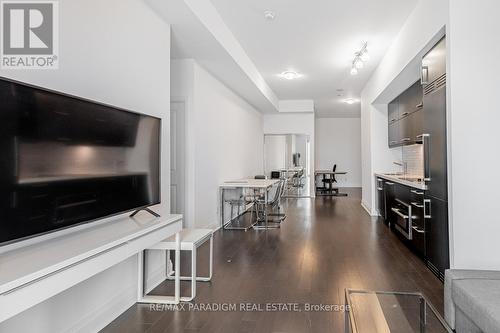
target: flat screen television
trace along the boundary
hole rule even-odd
[[[160,119],[111,106],[6,79],[0,78],[0,245],[1,245],[103,218],[160,203]]]

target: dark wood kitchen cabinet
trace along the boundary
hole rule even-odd
[[[444,271],[450,267],[449,259],[448,218],[447,202],[434,198],[426,196],[424,200],[425,227],[426,235],[426,248],[427,266],[442,280],[444,280]]]
[[[425,234],[424,202],[424,191],[416,189],[410,189],[410,203],[412,207],[412,238],[411,243],[413,248],[421,257],[425,257],[426,253]]]
[[[422,97],[423,95],[422,88],[419,80],[410,87],[388,105],[388,143],[390,148],[405,145],[415,144],[415,143],[419,142],[418,136],[422,133],[422,115],[421,111],[422,107]]]
[[[399,96],[399,110],[400,118],[407,116],[411,113],[421,109],[422,105],[423,92],[422,87],[419,80],[410,87]]]
[[[390,103],[389,102],[388,109],[388,120],[389,124],[393,124],[394,123],[400,119],[399,112],[399,102],[398,98],[397,98]]]
[[[420,142],[421,138],[419,137],[423,132],[423,112],[419,110],[411,113],[399,121],[400,133],[400,144],[405,145],[414,144]]]
[[[426,224],[424,216],[424,199],[425,191],[386,180],[383,181],[384,186],[380,187],[380,178],[377,178],[377,190],[383,188],[383,193],[379,190],[379,201],[382,196],[385,200],[385,210],[386,214],[384,222],[390,225],[392,230],[406,238],[405,243],[416,252],[419,256],[425,260],[426,250]]]
[[[377,192],[377,203],[378,211],[383,221],[386,222],[387,213],[386,212],[386,208],[385,187],[385,180],[381,178],[377,178],[376,180],[377,184],[376,186]]]
[[[401,125],[399,121],[397,121],[393,123],[388,125],[389,127],[388,138],[389,146],[390,148],[399,146],[401,141]]]
[[[393,224],[394,218],[394,214],[391,209],[394,205],[395,197],[395,190],[396,184],[393,182],[385,180],[383,185],[385,201],[385,209],[386,213],[385,220],[384,222],[390,226],[394,225]]]

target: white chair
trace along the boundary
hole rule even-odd
[[[177,281],[175,277],[175,271],[170,271],[170,250],[176,250],[176,242],[175,235],[170,237],[148,249],[159,250],[167,250],[167,271],[166,278],[169,280],[174,280],[176,284],[176,290],[179,289],[177,285],[181,281],[191,281],[191,297],[179,297],[179,301],[190,301],[194,299],[196,295],[196,281],[207,282],[211,280],[213,271],[213,229],[184,229],[179,233],[180,239],[180,251],[191,251],[191,276],[179,276]],[[197,276],[196,269],[197,248],[203,244],[210,239],[209,271],[209,276],[205,277],[201,277]],[[180,270],[179,260],[176,255],[175,270]]]

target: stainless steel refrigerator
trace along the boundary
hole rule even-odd
[[[422,65],[423,104],[423,125],[424,131],[422,138],[424,157],[424,178],[428,188],[425,192],[424,199],[425,233],[427,266],[440,278],[444,280],[444,272],[449,266],[448,208],[447,181],[447,148],[446,125],[446,39],[442,38],[423,58]]]

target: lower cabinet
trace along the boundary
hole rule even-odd
[[[395,188],[396,184],[394,182],[386,181],[384,183],[385,209],[386,213],[385,219],[385,222],[390,226],[392,227],[394,219],[394,212],[390,209],[394,206],[395,196]]]
[[[377,178],[376,181],[377,185],[376,190],[377,188],[377,197],[378,203],[377,205],[379,214],[384,221],[385,223],[386,219],[386,205],[385,198],[384,183],[385,181],[381,178]]]
[[[410,203],[412,207],[412,238],[411,242],[414,249],[420,256],[425,257],[426,253],[426,234],[424,212],[424,192],[420,190],[414,189],[410,189]]]
[[[425,223],[426,233],[426,250],[427,266],[442,280],[444,280],[444,271],[449,268],[449,247],[447,202],[435,198],[425,197],[425,202],[424,200],[426,215]]]
[[[377,182],[377,188],[379,199],[383,196],[385,204],[385,222],[389,224],[392,230],[402,236],[401,239],[407,245],[418,255],[422,258],[432,272],[443,281],[444,277],[444,271],[449,268],[448,229],[447,202],[426,196],[425,191],[413,188],[387,180],[383,180],[383,187],[379,187],[380,182]]]

